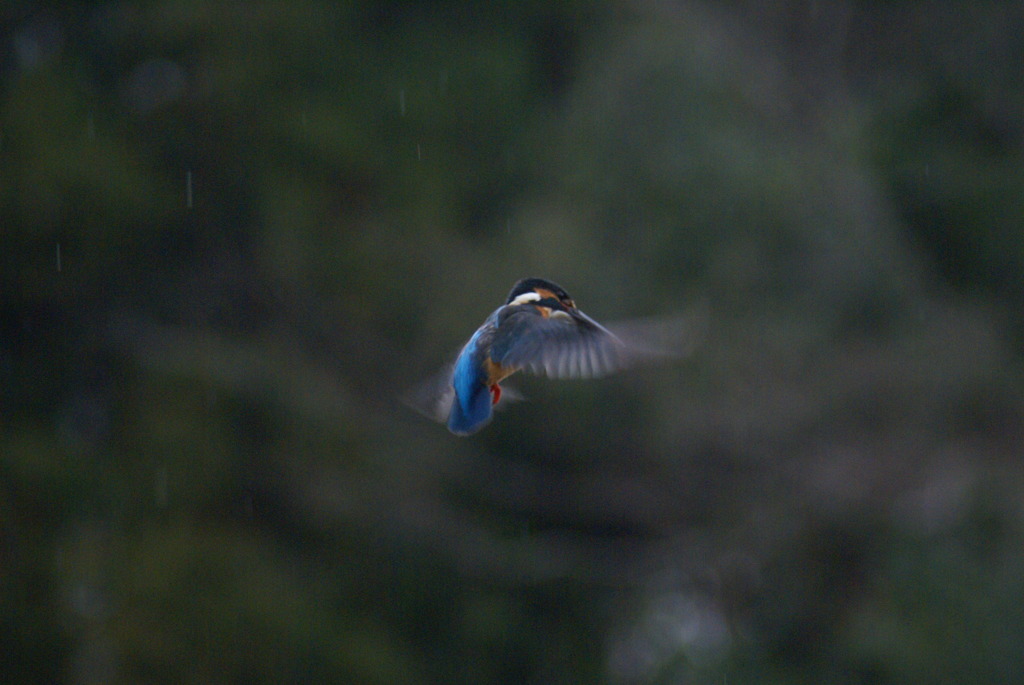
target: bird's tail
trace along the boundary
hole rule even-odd
[[[457,394],[452,403],[451,412],[448,418],[448,427],[450,431],[458,435],[469,435],[483,428],[492,419],[492,397],[488,387],[481,384],[467,397],[460,398]]]

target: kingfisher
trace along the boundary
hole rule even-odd
[[[582,312],[564,289],[551,281],[534,277],[523,279],[515,283],[502,306],[492,312],[461,349],[453,365],[447,367],[437,379],[426,385],[410,403],[425,414],[445,424],[452,433],[463,437],[477,432],[490,422],[494,406],[501,400],[503,392],[501,382],[519,370],[558,379],[599,377],[621,369],[653,353],[650,349],[625,342],[617,335]],[[515,398],[510,390],[506,396]]]

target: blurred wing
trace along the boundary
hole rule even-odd
[[[609,323],[608,327],[630,350],[634,357],[642,359],[671,358],[682,358],[695,352],[707,337],[709,315],[707,303],[700,301],[691,306],[689,310],[672,315],[628,320]]]
[[[447,422],[448,418],[455,395],[452,383],[452,376],[454,364],[448,364],[440,371],[415,387],[401,399],[405,404],[426,417],[441,423]]]
[[[705,337],[707,314],[705,305],[697,305],[689,312],[680,315],[617,322],[606,328],[577,309],[572,317],[560,316],[545,318],[533,307],[518,307],[500,324],[499,333],[491,348],[492,359],[501,364],[559,379],[599,377],[644,362],[680,358],[693,352]]]
[[[545,318],[534,307],[517,307],[500,323],[498,333],[491,347],[491,358],[499,364],[554,378],[590,378],[609,374],[633,363],[636,356],[624,342],[607,329],[577,310],[571,316],[561,315]]]

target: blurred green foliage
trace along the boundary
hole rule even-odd
[[[1024,303],[1024,10],[1006,3],[788,2],[784,3],[298,2],[211,3],[154,1],[139,3],[6,2],[0,14],[0,670],[9,682],[693,683],[992,683],[1024,680],[1024,539],[1020,306]],[[598,320],[706,310],[707,334],[689,359],[607,380],[563,384],[523,378],[527,396],[473,439],[459,439],[411,414],[397,399],[445,362],[520,276],[556,279]]]

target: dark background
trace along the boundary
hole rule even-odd
[[[0,23],[0,665],[5,682],[132,683],[1024,683],[1024,504],[1022,359],[1024,286],[1024,16],[1021,3],[987,2],[199,2],[169,0],[131,3],[4,3]],[[598,321],[705,310],[704,341],[686,360],[592,382],[520,381],[531,401],[514,405],[481,434],[462,440],[408,410],[397,398],[438,369],[522,276],[555,279]]]

